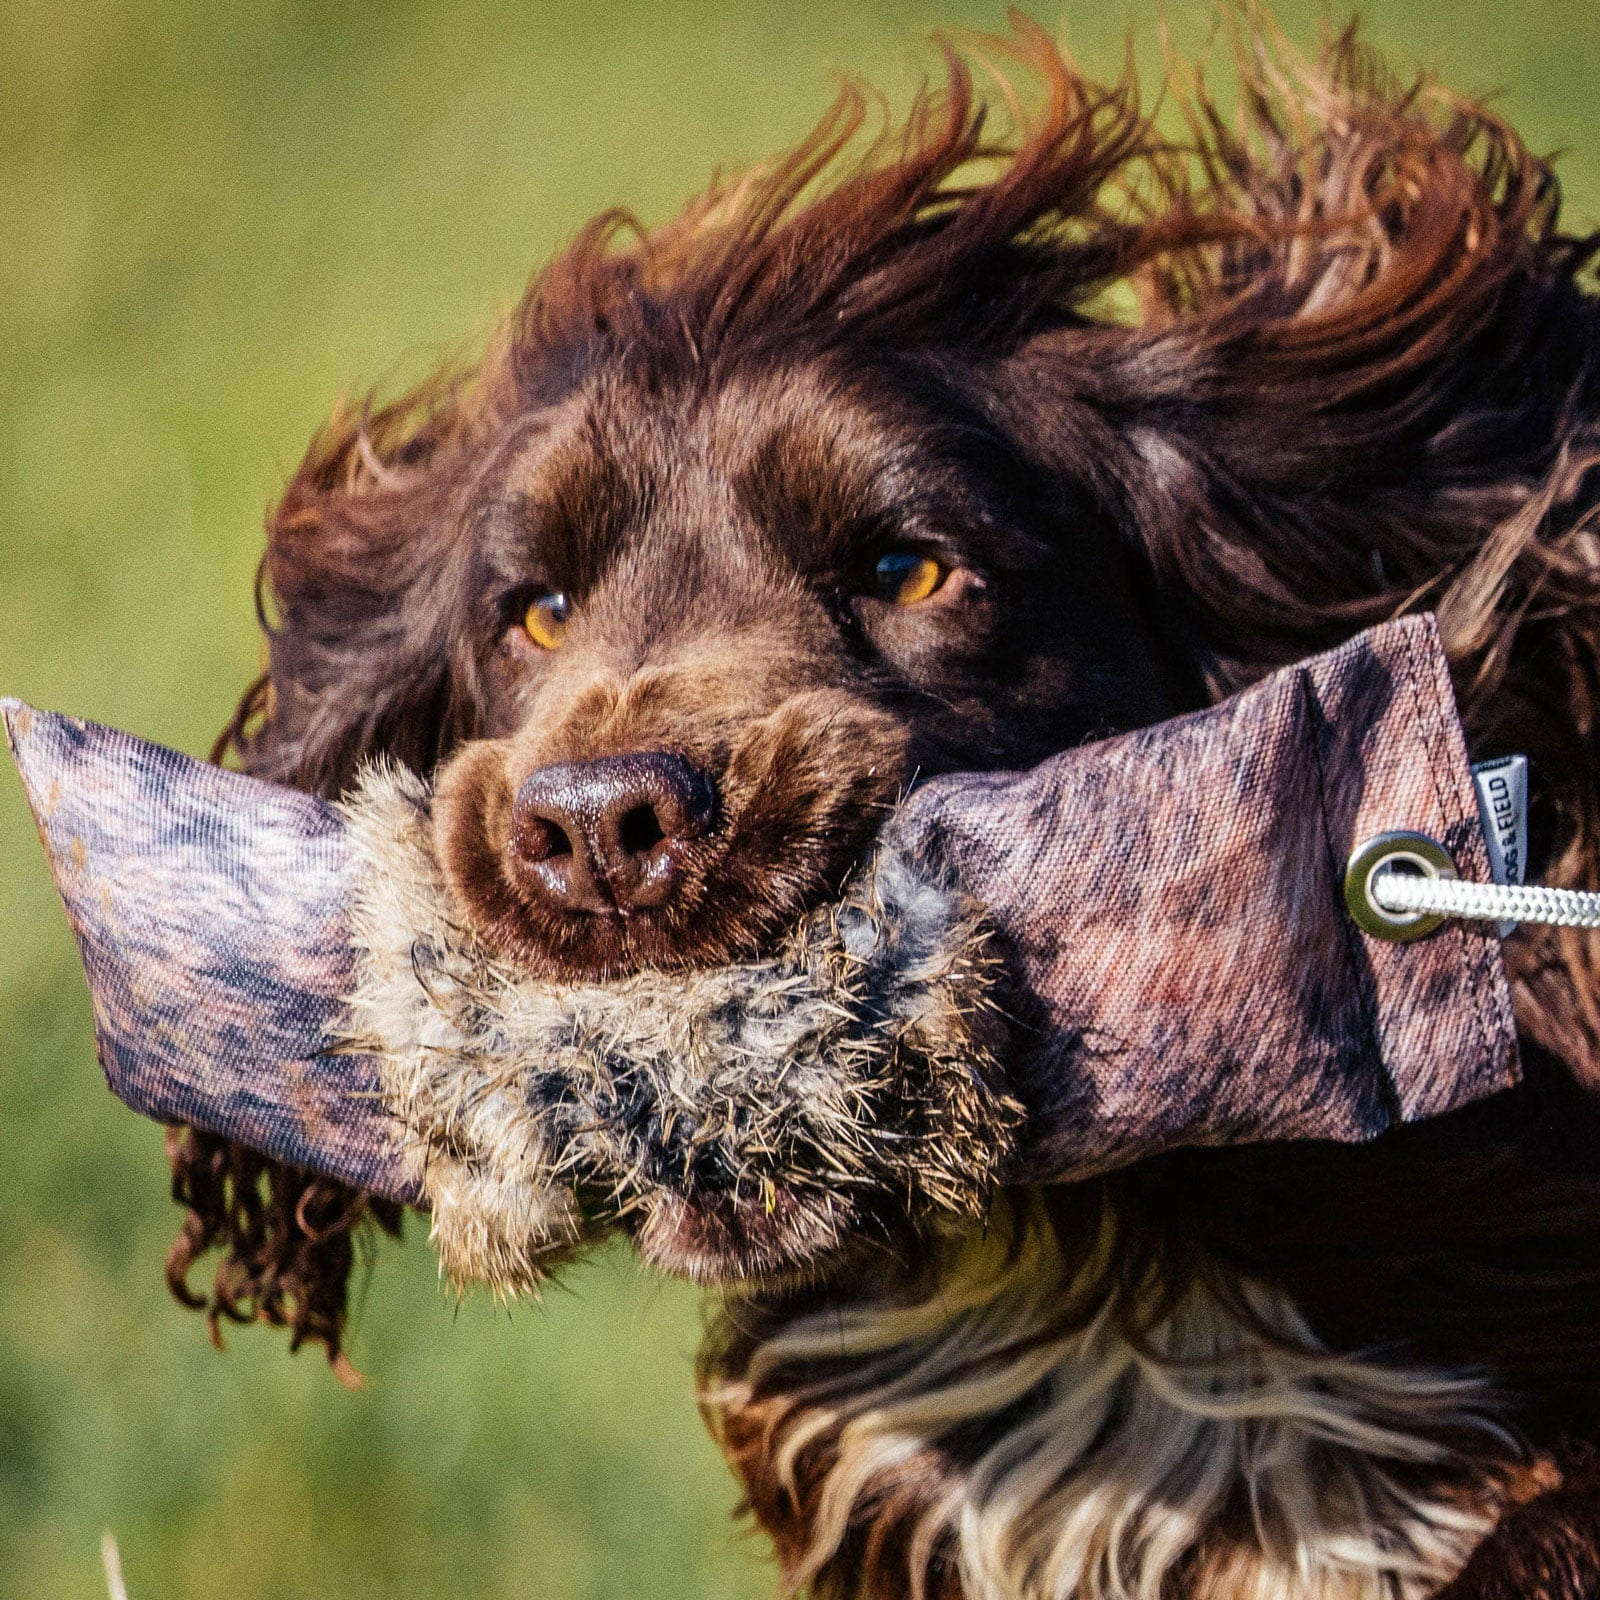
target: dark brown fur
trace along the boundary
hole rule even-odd
[[[376,752],[441,773],[440,840],[458,894],[493,940],[554,973],[714,961],[749,949],[838,881],[901,783],[919,771],[1026,764],[1072,740],[1183,710],[1409,607],[1437,608],[1475,756],[1524,749],[1537,772],[1536,875],[1553,884],[1600,884],[1600,549],[1588,526],[1600,443],[1595,304],[1578,281],[1591,247],[1559,232],[1556,179],[1493,115],[1424,86],[1397,88],[1346,37],[1312,70],[1256,41],[1246,50],[1245,133],[1193,94],[1191,139],[1175,148],[1138,117],[1130,90],[1089,86],[1041,34],[1020,24],[1009,49],[1047,92],[1010,141],[989,136],[963,63],[858,165],[841,159],[864,114],[851,91],[799,151],[651,234],[605,216],[543,273],[476,373],[331,423],[273,512],[263,579],[279,610],[268,679],[247,697],[226,741],[253,771],[332,795]],[[1528,1074],[1521,1090],[1370,1146],[1182,1152],[1056,1199],[1059,1227],[1108,1200],[1175,1284],[1217,1262],[1288,1287],[1325,1337],[1490,1372],[1516,1396],[1518,1423],[1539,1447],[1600,1430],[1600,1226],[1593,1094],[1600,1085],[1600,945],[1591,934],[1521,933],[1508,946]],[[724,783],[728,825],[692,860],[678,909],[629,927],[558,927],[509,891],[500,865],[510,794],[542,762],[664,745],[690,754]],[[336,1345],[348,1252],[305,1248],[305,1214],[275,1174],[262,1211],[214,1178],[232,1161],[197,1136],[177,1144],[178,1193],[195,1208],[172,1271],[223,1243],[212,1314],[257,1314]],[[1449,1594],[1590,1594],[1599,1565],[1591,1466],[1509,1515]],[[828,1595],[903,1593],[906,1531],[949,1458],[883,1500],[818,1585]],[[722,1429],[758,1518],[792,1559],[813,1508],[765,1469],[771,1431],[759,1406]],[[921,547],[980,579],[944,602],[900,611],[859,597],[874,551]],[[579,602],[569,645],[542,659],[507,628],[522,597],[548,582]],[[363,1208],[316,1179],[314,1210],[343,1234]],[[1122,281],[1138,294],[1137,319],[1111,318],[1103,292]],[[736,1372],[749,1341],[726,1332],[709,1359]]]

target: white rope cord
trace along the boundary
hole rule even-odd
[[[1585,928],[1600,927],[1600,893],[1527,885],[1486,884],[1384,869],[1372,875],[1370,895],[1384,910],[1394,913],[1431,914],[1479,921],[1512,922]]]

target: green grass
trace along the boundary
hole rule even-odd
[[[918,42],[937,23],[997,25],[998,4],[831,0],[801,10],[762,2],[431,6],[249,0],[0,0],[0,689],[202,750],[257,662],[249,595],[262,508],[334,397],[471,347],[514,299],[530,268],[599,207],[619,201],[661,218],[720,165],[741,164],[800,134],[828,100],[833,70],[859,70],[901,93],[929,58]],[[372,1387],[353,1396],[267,1331],[240,1330],[222,1357],[159,1287],[172,1211],[163,1194],[159,1131],[116,1106],[100,1084],[77,963],[14,782],[0,779],[0,1593],[38,1600],[100,1595],[99,1534],[116,1531],[133,1600],[312,1596],[663,1600],[763,1594],[773,1583],[761,1551],[729,1522],[734,1492],[693,1414],[688,1373],[699,1313],[688,1289],[647,1280],[619,1253],[580,1272],[540,1310],[453,1304],[420,1237],[382,1251],[352,1345]],[[1566,146],[1574,221],[1593,222],[1600,195],[1600,140],[1589,131],[1600,13],[1588,0],[1379,0],[1368,8],[1376,38],[1472,91],[1504,86],[1503,104],[1539,148]],[[1068,37],[1091,66],[1114,71],[1130,15],[1151,41],[1152,4],[1131,11],[1086,3],[1067,13]],[[1180,44],[1205,37],[1204,11],[1192,0],[1168,0]],[[1305,39],[1316,12],[1295,3],[1285,19]]]

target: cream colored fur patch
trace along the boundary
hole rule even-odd
[[[907,1595],[932,1592],[932,1562],[955,1559],[968,1600],[1312,1600],[1421,1600],[1454,1574],[1503,1509],[1485,1462],[1517,1456],[1485,1387],[1468,1378],[1329,1353],[1282,1293],[1238,1282],[1233,1310],[1217,1292],[1196,1286],[1130,1339],[1115,1268],[1118,1228],[1108,1214],[1088,1260],[1069,1262],[1037,1202],[1020,1192],[989,1229],[949,1251],[924,1298],[842,1298],[820,1313],[800,1316],[758,1345],[743,1369],[702,1395],[714,1417],[759,1404],[779,1480],[816,1509],[802,1566],[788,1576],[798,1590],[830,1564],[851,1529],[871,1526],[885,1503],[902,1505],[905,1486],[925,1481],[945,1486],[922,1497],[908,1540]],[[828,1464],[820,1482],[799,1483],[817,1458]],[[1152,1280],[1135,1291],[1155,1303],[1162,1287]]]

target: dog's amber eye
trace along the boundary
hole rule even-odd
[[[909,606],[926,599],[938,590],[948,575],[948,569],[931,557],[911,551],[895,551],[885,555],[875,564],[874,577],[879,597],[896,605]]]
[[[536,597],[528,606],[522,620],[523,629],[534,643],[546,650],[557,650],[564,641],[571,615],[571,605],[563,592],[546,592]]]

